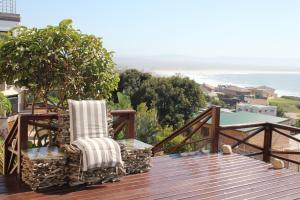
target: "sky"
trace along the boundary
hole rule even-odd
[[[115,52],[115,56],[124,60],[134,58],[155,58],[162,60],[166,59],[175,61],[179,58],[199,60],[213,60],[225,63],[234,60],[239,63],[260,62],[287,64],[300,69],[300,1],[294,0],[250,0],[246,1],[238,0],[128,0],[83,0],[38,0],[17,0],[17,10],[21,15],[21,24],[30,27],[43,27],[49,24],[57,24],[63,19],[69,18],[73,20],[74,26],[83,32],[96,35],[103,38],[104,46],[108,49]]]

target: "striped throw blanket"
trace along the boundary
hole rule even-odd
[[[123,164],[121,156],[120,148],[117,142],[110,138],[109,139],[108,129],[106,107],[105,101],[94,101],[90,100],[84,101],[80,101],[68,100],[70,117],[70,124],[71,144],[77,146],[81,150],[82,154],[82,170],[85,171],[95,168],[100,167],[115,167],[122,166]]]

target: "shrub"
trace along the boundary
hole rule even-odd
[[[0,92],[0,115],[5,115],[7,111],[8,112],[11,112],[12,108],[12,106],[9,100],[5,97],[3,93]]]
[[[158,119],[161,126],[172,126],[176,128],[180,127],[185,121],[193,117],[201,108],[205,106],[205,98],[198,84],[194,81],[187,78],[183,78],[178,76],[168,77],[169,78],[161,77],[154,77],[150,79],[145,81],[142,85],[139,91],[135,93],[134,99],[136,99],[136,102],[146,102],[148,108],[155,108],[158,113]]]
[[[71,20],[64,20],[57,26],[48,26],[45,28],[33,28],[19,27],[13,30],[15,34],[13,34],[0,44],[0,78],[9,84],[13,84],[19,87],[26,87],[33,96],[33,108],[36,100],[41,98],[47,106],[50,92],[57,97],[58,101],[56,107],[64,107],[68,98],[77,99],[100,99],[110,97],[112,91],[116,89],[119,79],[118,75],[115,71],[111,53],[106,50],[102,45],[102,39],[92,35],[87,35],[82,33],[78,30],[73,28]]]

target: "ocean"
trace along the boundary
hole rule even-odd
[[[177,74],[182,76],[186,76],[194,80],[199,83],[205,83],[210,84],[215,86],[219,84],[229,84],[243,87],[254,86],[258,86],[265,85],[276,89],[276,93],[280,96],[284,95],[295,96],[300,96],[300,72],[229,72],[213,71],[215,72],[209,71],[185,70],[175,71],[177,70],[155,70],[154,73],[158,75],[167,76],[171,76]]]

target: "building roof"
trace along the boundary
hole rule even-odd
[[[233,125],[237,124],[256,123],[261,123],[265,122],[276,123],[282,123],[288,121],[288,119],[286,118],[279,117],[261,114],[257,113],[243,112],[221,112],[220,121],[220,125]]]
[[[250,92],[250,90],[249,89],[236,86],[232,85],[229,85],[224,88],[227,90],[228,90],[240,92]]]
[[[8,13],[6,13],[0,12],[0,20],[7,21],[20,22],[20,14]]]
[[[264,85],[260,86],[255,88],[259,89],[266,90],[272,91],[275,91],[275,89]]]
[[[281,123],[286,122],[290,119],[285,118],[267,115],[256,113],[245,112],[241,111],[242,112],[221,112],[220,119],[220,124],[221,126],[232,125],[244,124],[255,123],[262,123],[266,122],[273,123]],[[252,130],[254,130],[257,128],[247,128],[243,129],[239,129],[239,130],[244,132],[248,132]]]
[[[263,105],[259,104],[254,104],[242,103],[237,104],[240,106],[246,106],[260,108],[274,108],[278,106]]]
[[[267,99],[259,99],[249,98],[245,98],[246,101],[250,104],[255,104],[264,105],[268,105],[268,103]]]
[[[200,87],[203,92],[209,94],[213,93],[215,89],[215,87],[204,83],[205,84],[201,84]]]

